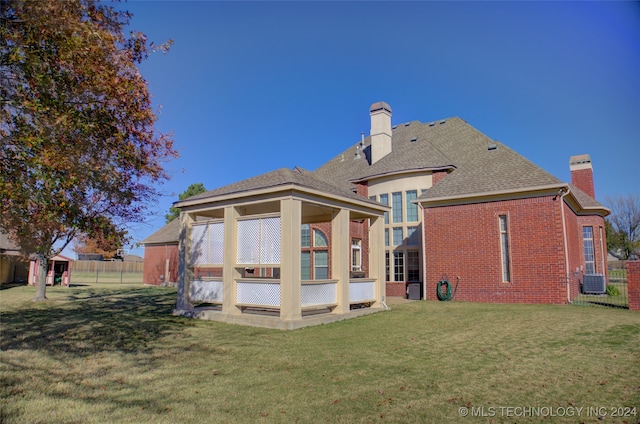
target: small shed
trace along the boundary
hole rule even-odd
[[[46,282],[47,285],[52,285],[59,284],[69,286],[71,277],[72,259],[62,255],[57,255],[49,260]],[[30,285],[36,285],[38,274],[38,260],[33,258],[30,262],[29,271],[29,278],[28,280]]]

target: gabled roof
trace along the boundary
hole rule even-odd
[[[600,212],[605,216],[610,214],[610,210],[601,204],[576,186],[572,184],[568,184],[570,191],[580,206],[580,210],[577,212],[583,211],[587,211]]]
[[[191,204],[198,203],[198,201],[215,200],[222,197],[232,197],[236,195],[240,197],[254,191],[283,189],[291,186],[321,192],[359,202],[365,202],[376,206],[380,205],[354,193],[352,190],[343,186],[337,186],[332,183],[317,177],[309,171],[297,167],[293,169],[283,168],[206,192],[175,203],[176,207],[181,207]]]
[[[20,255],[20,247],[11,240],[9,238],[4,232],[0,231],[0,254],[13,255]]]
[[[392,131],[392,152],[375,163],[369,166],[370,137],[366,138],[362,151],[368,154],[359,159],[354,159],[358,143],[316,170],[315,174],[322,178],[334,180],[351,181],[371,180],[377,177],[412,170],[446,170],[451,171],[447,177],[426,191],[419,199],[425,200],[467,196],[472,197],[485,193],[504,191],[516,191],[534,187],[564,185],[561,181],[506,146],[489,138],[458,117],[454,117],[427,123],[416,121],[396,125]]]
[[[154,233],[142,241],[141,244],[147,245],[154,244],[161,244],[178,243],[179,238],[180,224],[180,219],[174,219]]]

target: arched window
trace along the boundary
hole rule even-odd
[[[327,238],[323,232],[315,228],[314,233],[314,247],[327,247],[328,245]]]

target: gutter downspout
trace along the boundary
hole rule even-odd
[[[419,208],[420,212],[421,222],[419,226],[421,233],[421,239],[420,244],[422,252],[422,273],[423,277],[422,288],[422,300],[427,300],[427,284],[426,253],[426,248],[425,225],[425,210],[422,203],[418,203]]]
[[[563,232],[563,238],[564,250],[565,262],[566,280],[567,302],[572,304],[570,294],[570,273],[568,253],[567,240],[566,223],[564,209],[564,197],[569,193],[569,189],[566,187],[564,187],[559,190],[563,193],[560,196],[560,202],[562,222]]]

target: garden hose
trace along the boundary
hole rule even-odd
[[[454,291],[452,294],[451,284],[447,279],[443,279],[438,282],[437,289],[437,296],[440,301],[450,301],[454,297],[457,290],[458,284],[460,280],[458,276]],[[443,293],[443,288],[446,284],[446,291],[447,292]]]

